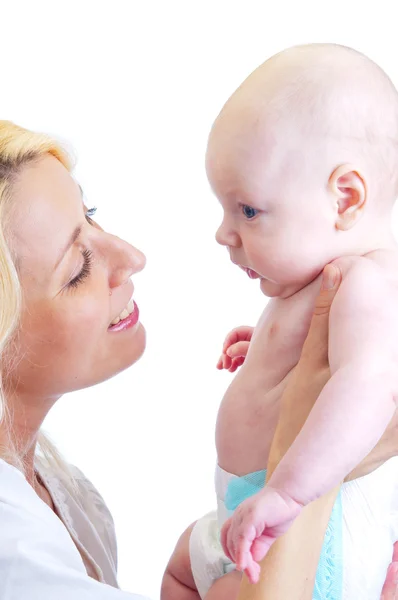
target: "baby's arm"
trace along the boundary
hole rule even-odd
[[[264,490],[243,503],[237,510],[233,518],[226,523],[222,535],[224,548],[241,569],[245,569],[255,561],[261,560],[274,540],[286,531],[303,506],[337,485],[375,445],[385,430],[395,410],[396,381],[394,355],[394,338],[396,334],[395,310],[390,299],[391,295],[382,271],[368,259],[358,259],[345,277],[331,309],[329,355],[332,377],[321,393],[300,433],[274,472]]]
[[[331,310],[329,330],[329,362],[332,377],[323,389],[302,430],[269,481],[270,485],[282,490],[303,505],[318,497],[339,483],[374,447],[384,432],[395,411],[395,396],[397,387],[396,364],[394,357],[396,330],[396,313],[384,274],[378,266],[368,259],[359,259],[351,268],[342,283]]]

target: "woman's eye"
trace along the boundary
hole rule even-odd
[[[248,205],[242,205],[242,211],[245,217],[250,220],[251,219],[252,219],[257,215],[259,211]]]
[[[85,248],[82,253],[84,260],[82,268],[80,272],[69,282],[67,287],[71,288],[75,288],[87,278],[89,277],[91,271],[93,259],[93,255],[91,251]]]

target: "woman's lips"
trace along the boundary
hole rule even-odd
[[[123,330],[128,329],[136,325],[139,320],[139,310],[137,305],[134,301],[134,308],[133,312],[124,319],[120,321],[115,325],[111,325],[108,329],[108,331],[117,332]]]

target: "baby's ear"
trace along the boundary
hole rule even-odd
[[[363,177],[359,169],[348,163],[337,168],[332,174],[329,179],[329,190],[333,193],[336,211],[336,228],[343,231],[347,230],[354,226],[363,215],[367,197],[367,188]]]

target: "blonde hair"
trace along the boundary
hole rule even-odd
[[[7,216],[12,205],[12,188],[23,168],[47,155],[51,155],[61,162],[65,168],[71,171],[74,165],[74,161],[70,153],[58,142],[47,135],[33,132],[18,126],[11,122],[0,120],[0,296],[1,300],[0,315],[0,361],[0,398],[0,423],[6,435],[6,441],[0,448],[0,457],[12,464],[24,472],[23,460],[19,453],[16,440],[13,440],[13,434],[10,424],[10,414],[2,383],[6,350],[17,331],[21,312],[22,298],[21,288],[15,263],[9,246],[6,240],[6,228]],[[36,453],[37,460],[41,463],[45,463],[56,470],[65,481],[69,488],[75,489],[73,477],[66,463],[55,446],[43,432],[39,432]]]

